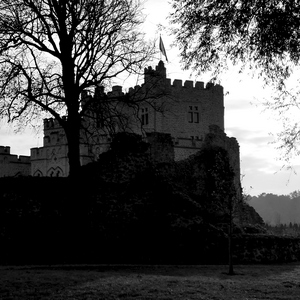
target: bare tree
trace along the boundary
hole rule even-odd
[[[226,221],[228,228],[228,274],[233,276],[234,272],[232,256],[233,252],[232,242],[233,238],[234,214],[239,201],[241,192],[240,188],[240,184],[236,182],[236,175],[230,162],[227,150],[217,146],[213,146],[208,144],[208,146],[202,150],[204,171],[205,170],[203,181],[203,195],[207,202],[205,204],[207,207],[206,212],[210,219],[209,222],[212,222],[214,215],[218,216],[214,222],[220,222],[218,214],[223,214],[223,218],[222,222]]]
[[[76,176],[80,166],[80,131],[83,117],[92,105],[92,101],[83,101],[80,96],[84,90],[92,90],[96,87],[110,85],[112,80],[121,74],[139,74],[154,52],[154,47],[146,43],[144,37],[139,28],[143,21],[140,0],[0,0],[0,113],[2,117],[7,117],[9,121],[21,120],[24,124],[36,118],[40,119],[45,112],[56,119],[65,131],[69,149],[68,154],[70,169],[70,176]]]

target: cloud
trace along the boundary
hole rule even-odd
[[[274,174],[282,169],[283,165],[279,162],[275,160],[271,159],[267,161],[265,157],[260,157],[252,155],[241,155],[241,162],[242,172],[252,172],[255,170],[265,174]]]
[[[295,190],[299,190],[299,182],[300,176],[289,170],[282,169],[274,173],[266,173],[265,170],[257,169],[252,169],[247,171],[244,175],[242,181],[242,185],[244,189],[244,192],[253,195],[258,195],[264,192],[266,193],[283,194],[288,194]],[[300,173],[300,167],[299,170]]]
[[[227,135],[236,137],[240,143],[246,143],[246,142],[250,143],[254,143],[259,145],[262,144],[266,144],[270,143],[273,139],[273,138],[270,134],[263,130],[258,129],[254,129],[242,127],[232,126],[234,127],[227,127],[226,130]]]
[[[257,195],[263,192],[278,194],[288,194],[293,191],[299,189],[300,169],[299,163],[293,165],[293,169],[289,169],[284,165],[284,161],[279,160],[279,153],[273,149],[273,151],[255,152],[255,151],[244,154],[242,150],[240,154],[241,174],[243,179],[242,182],[245,192],[253,195]]]
[[[30,148],[39,147],[43,146],[42,145],[42,139],[41,135],[36,135],[38,134],[33,133],[33,131],[29,129],[25,129],[22,133],[14,133],[13,129],[9,127],[3,125],[0,129],[0,145],[3,146],[10,146],[11,148],[11,154],[24,155],[30,156]]]
[[[265,132],[258,129],[254,130],[249,128],[237,127],[230,127],[226,130],[227,135],[236,137],[240,145],[240,160],[242,179],[242,185],[247,193],[254,195],[257,195],[263,192],[271,192],[277,194],[288,194],[292,191],[298,189],[299,176],[284,168],[284,161],[280,160],[280,151],[276,149],[276,145],[272,144],[273,137]],[[300,175],[300,166],[295,164],[295,170],[298,170]]]

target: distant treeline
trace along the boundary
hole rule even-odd
[[[295,191],[288,195],[281,195],[269,194],[263,193],[258,196],[250,197],[249,204],[254,207],[259,214],[268,225],[277,225],[284,224],[288,225],[292,224],[300,224],[300,190]]]
[[[275,225],[266,224],[266,228],[268,233],[272,233],[276,235],[284,235],[300,237],[300,224],[295,223],[293,224],[290,222],[289,224],[285,224]]]

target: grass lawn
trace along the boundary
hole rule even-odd
[[[98,299],[201,299],[269,299],[273,300],[280,299],[300,299],[300,262],[291,264],[271,265],[240,265],[233,267],[237,275],[227,276],[227,266],[201,266],[126,266],[105,266],[101,265],[67,266],[0,266],[0,299],[87,299],[91,300]]]

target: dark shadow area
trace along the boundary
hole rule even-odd
[[[228,225],[230,219],[225,199],[227,187],[222,184],[233,180],[227,176],[228,158],[225,150],[215,146],[206,146],[195,155],[186,160],[176,163],[169,160],[164,162],[155,160],[148,147],[140,138],[130,134],[130,144],[127,137],[119,137],[112,145],[112,149],[101,155],[98,162],[82,167],[80,178],[44,178],[34,177],[12,178],[0,178],[0,185],[0,265],[45,264],[131,264],[164,265],[228,264]],[[300,240],[263,235],[261,231],[262,226],[242,225],[237,221],[233,226],[233,263],[275,263],[299,260]],[[250,222],[249,214],[259,220],[252,210],[248,215],[247,206],[241,203],[243,213]],[[161,135],[159,139],[171,144],[170,135]],[[250,227],[252,234],[246,233]],[[214,167],[214,173],[209,172]]]

